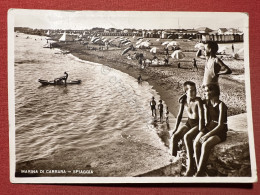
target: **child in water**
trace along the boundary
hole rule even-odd
[[[231,74],[232,72],[230,68],[222,62],[222,60],[216,56],[216,54],[218,50],[218,45],[216,42],[212,41],[208,41],[205,45],[205,56],[206,60],[204,76],[203,81],[203,86],[205,86],[209,84],[217,84],[218,86],[218,81],[219,75]],[[199,56],[200,54],[199,53],[203,53],[198,51],[198,56],[196,57],[201,57]]]
[[[219,101],[220,91],[219,86],[215,84],[211,84],[204,87],[205,92],[205,96],[206,100],[205,108],[206,118],[206,126],[204,131],[198,134],[194,141],[194,147],[195,159],[197,167],[197,172],[195,176],[205,176],[205,170],[206,166],[210,153],[211,149],[216,145],[226,140],[228,128],[227,125],[227,106],[220,99]]]
[[[158,111],[159,109],[160,118],[160,122],[162,122],[163,118],[163,107],[162,100],[159,100]]]
[[[167,106],[165,114],[166,123],[168,124],[169,122],[169,111]]]
[[[150,103],[152,114],[152,116],[156,117],[156,100],[155,102],[154,97],[152,97],[152,101],[151,99]]]
[[[204,127],[204,118],[203,107],[201,98],[196,96],[196,86],[194,82],[190,81],[186,81],[183,85],[185,93],[179,100],[180,106],[179,112],[177,118],[174,131],[173,130],[172,149],[172,155],[175,156],[177,155],[177,149],[178,143],[184,136],[187,132],[191,131],[194,138]],[[186,110],[188,116],[188,120],[185,125],[178,129],[180,123],[182,118],[184,109]],[[187,150],[192,150],[192,143],[188,145]],[[187,160],[191,162],[191,159]]]

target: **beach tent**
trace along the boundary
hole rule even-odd
[[[175,51],[171,54],[171,57],[174,59],[182,59],[186,56],[185,55],[181,50],[177,50]]]
[[[59,42],[64,41],[66,41],[66,31],[65,31],[62,36],[59,40]]]
[[[156,53],[158,49],[157,47],[153,47],[150,51],[150,53]]]
[[[202,43],[197,43],[195,46],[195,48],[202,50],[205,48],[204,44]]]

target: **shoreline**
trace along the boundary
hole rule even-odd
[[[88,50],[85,46],[78,43],[57,43],[60,45],[59,49],[66,51],[70,51],[71,54],[81,60],[101,64],[123,72],[133,77],[137,80],[139,74],[141,74],[143,81],[147,81],[152,88],[156,90],[163,101],[168,107],[170,112],[177,118],[179,108],[178,99],[183,93],[182,85],[185,81],[190,80],[196,83],[197,87],[197,96],[203,97],[202,81],[204,72],[204,59],[197,59],[198,71],[193,71],[191,62],[194,56],[193,52],[187,52],[187,59],[177,61],[170,59],[170,65],[164,65],[150,66],[140,70],[138,61],[134,59],[129,60],[125,56],[121,56],[122,48],[112,48],[112,50]],[[221,99],[229,106],[228,117],[246,112],[246,106],[245,85],[244,81],[240,77],[244,75],[243,68],[243,61],[234,61],[230,62],[225,62],[228,66],[231,62],[231,68],[234,74],[222,76],[219,81],[221,88]],[[137,50],[136,53],[144,53],[145,57],[151,58],[151,55],[149,51],[141,50]],[[182,66],[181,68],[177,68],[177,62],[181,62]],[[238,88],[234,89],[234,84]],[[239,67],[236,65],[239,64]],[[157,103],[159,100],[156,100]],[[159,59],[160,55],[158,55]]]

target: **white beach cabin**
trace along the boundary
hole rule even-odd
[[[66,38],[66,31],[65,31],[59,40],[59,42],[63,42],[67,41]]]

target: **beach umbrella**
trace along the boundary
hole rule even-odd
[[[177,50],[175,51],[171,54],[171,57],[174,59],[182,59],[186,56],[185,55],[181,50]]]
[[[191,40],[194,38],[190,37],[187,39]]]
[[[159,42],[160,41],[160,37],[159,39],[156,39],[156,42]]]
[[[131,47],[126,48],[124,51],[123,51],[121,55],[124,55],[125,54],[133,48]]]
[[[130,42],[126,42],[125,45],[128,45],[132,42],[128,41]]]
[[[123,40],[125,41],[121,41],[121,44],[124,44],[128,42],[128,40]]]
[[[110,43],[114,41],[115,40],[109,40],[108,42]]]
[[[153,47],[150,51],[150,53],[157,53],[155,52],[159,49],[157,47]]]
[[[195,46],[195,48],[202,50],[205,48],[204,44],[202,43],[197,43]]]
[[[145,48],[149,48],[151,44],[152,43],[146,42],[142,42],[141,45]]]
[[[162,45],[168,45],[169,43],[169,41],[165,41],[167,42],[162,43]]]
[[[118,39],[119,37],[118,36],[113,39]]]
[[[240,54],[244,52],[244,48],[241,48],[240,50],[235,53]]]
[[[98,39],[96,39],[92,42],[94,43],[98,43],[96,42],[100,41],[99,37]]]
[[[140,37],[138,38],[136,39],[138,40],[142,39],[144,38]]]
[[[92,37],[91,40],[91,42],[93,42],[97,39],[100,39],[97,37]]]
[[[141,39],[137,41],[136,44],[138,45],[144,40]]]
[[[172,46],[178,46],[179,45],[176,41],[172,41],[168,43],[167,46],[167,47]]]

